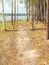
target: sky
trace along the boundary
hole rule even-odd
[[[11,0],[4,0],[4,12],[7,13],[11,13]],[[24,3],[20,3],[20,0],[18,0],[18,7],[18,13],[26,13],[26,9]],[[0,14],[2,11],[2,5],[0,1]],[[17,6],[16,6],[16,14],[17,12]],[[17,0],[16,1],[16,3],[17,4],[17,1]]]

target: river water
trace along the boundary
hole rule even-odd
[[[18,17],[18,20],[24,20],[28,17],[25,15],[19,15],[17,16],[16,14],[16,20]],[[7,21],[11,21],[11,15],[5,15],[5,20]],[[1,15],[0,17],[0,22],[2,22],[2,18],[3,19]],[[13,17],[14,19],[14,16]],[[31,17],[31,16],[30,15],[30,17]]]

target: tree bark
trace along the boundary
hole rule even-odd
[[[32,13],[31,11],[32,15],[32,30],[34,30],[34,17],[33,6],[33,1],[32,4]]]
[[[14,16],[13,27],[14,28],[16,20],[16,0],[14,0]]]
[[[18,22],[18,0],[17,1],[17,24]]]
[[[49,39],[49,0],[47,1],[48,7],[47,9],[48,9],[47,12],[48,10],[48,39]]]
[[[11,21],[11,25],[13,25],[13,0],[12,1],[12,12]]]
[[[30,18],[30,0],[29,2],[29,20]]]
[[[29,21],[28,12],[28,4],[29,3],[25,2],[26,6],[26,17],[27,15],[26,19],[27,17],[26,21],[28,22]]]
[[[2,18],[3,22],[3,30],[6,30],[5,18],[4,13],[4,0],[2,0],[2,16],[3,20]]]

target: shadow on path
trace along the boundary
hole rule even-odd
[[[26,29],[23,31],[31,31],[42,30],[40,31],[44,30],[47,30],[47,28],[36,28],[27,30]],[[15,32],[20,31],[22,30],[6,30],[6,32]]]

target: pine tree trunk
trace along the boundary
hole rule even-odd
[[[3,30],[6,30],[5,22],[4,11],[4,0],[2,0],[2,12],[3,24]]]
[[[12,1],[12,12],[11,21],[11,25],[13,25],[13,0]]]
[[[45,25],[46,27],[46,0],[44,2],[44,13]]]
[[[38,4],[37,2],[36,7],[37,5],[36,12],[36,19],[38,24],[38,22],[39,18],[38,20],[39,16],[39,12],[37,11],[39,11]]]
[[[17,1],[17,24],[18,22],[18,0]]]
[[[29,3],[29,20],[30,18],[30,1]]]
[[[32,13],[31,11],[32,15],[32,30],[34,30],[34,17],[33,6],[33,1],[32,4]]]
[[[48,9],[47,12],[48,10],[48,39],[49,39],[49,0],[47,1],[48,7],[47,9]]]
[[[16,20],[16,0],[14,0],[14,16],[13,27],[14,28]]]
[[[28,12],[28,6],[27,2],[25,2],[26,6],[26,12],[27,16],[26,14],[27,18],[26,16],[27,20],[26,18],[27,22],[29,21]]]
[[[16,0],[14,0],[14,24],[15,26],[16,18]]]
[[[35,21],[36,19],[36,2],[35,4]]]
[[[27,18],[27,23],[29,21],[28,18],[28,8],[26,8]]]

